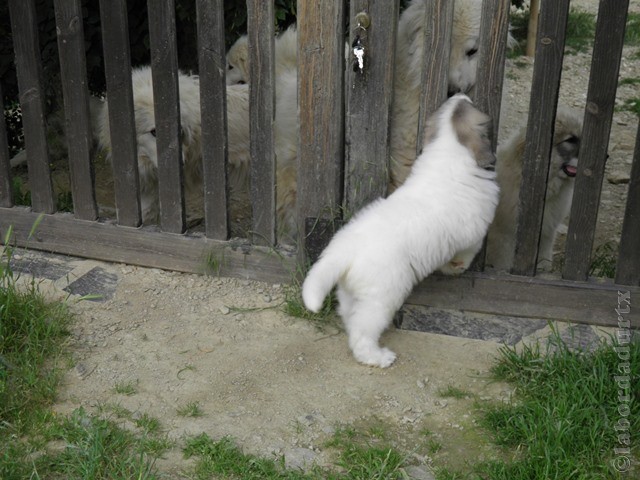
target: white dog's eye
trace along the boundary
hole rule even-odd
[[[467,49],[466,55],[470,57],[475,55],[478,51],[478,48],[473,48],[468,50]]]
[[[156,137],[156,129],[154,128],[152,129],[151,129],[149,133],[155,137]]]

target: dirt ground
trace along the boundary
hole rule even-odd
[[[381,340],[399,355],[393,367],[383,370],[361,366],[351,356],[338,320],[322,328],[283,313],[284,287],[245,280],[192,275],[75,259],[47,259],[47,271],[35,272],[45,290],[58,298],[70,296],[76,319],[70,344],[75,366],[66,373],[55,410],[66,414],[81,406],[94,413],[101,407],[119,405],[139,415],[147,414],[159,419],[164,432],[179,445],[156,464],[166,478],[182,478],[191,463],[183,459],[179,446],[184,437],[205,432],[215,439],[230,435],[248,452],[265,455],[284,454],[290,466],[331,462],[331,453],[322,446],[340,424],[365,425],[379,421],[386,425],[400,449],[412,453],[413,478],[430,478],[429,467],[435,457],[436,464],[458,466],[496,453],[476,424],[473,398],[453,399],[441,395],[448,386],[459,387],[479,399],[505,400],[512,392],[508,386],[492,381],[488,373],[502,341],[392,329]],[[619,239],[623,209],[638,120],[631,112],[615,112],[596,243]],[[507,69],[506,102],[500,138],[526,119],[532,63],[510,61]],[[563,74],[561,102],[584,109],[590,61],[589,54],[569,55]],[[640,78],[640,62],[623,60],[621,78]],[[196,401],[204,415],[197,418],[180,416],[177,409]],[[432,456],[424,440],[428,429],[444,447]],[[618,104],[637,94],[637,85],[620,87]],[[81,278],[90,278],[93,271],[95,284],[85,282],[83,290],[70,292],[69,287]],[[117,384],[135,384],[135,394],[127,395],[114,391]],[[100,300],[74,303],[79,294],[103,294]],[[544,335],[547,330],[541,327],[520,342]],[[597,1],[573,1],[593,9]],[[624,51],[627,59],[638,47]],[[27,254],[21,261],[34,264]]]
[[[476,400],[505,401],[512,393],[510,386],[492,380],[489,370],[501,346],[546,337],[550,330],[545,321],[488,317],[455,311],[422,311],[411,306],[405,316],[427,315],[436,334],[391,328],[381,342],[398,353],[398,361],[388,369],[369,368],[357,363],[352,357],[337,317],[321,328],[305,320],[283,313],[284,286],[246,280],[177,273],[32,252],[18,252],[14,257],[14,270],[27,282],[32,275],[38,278],[40,289],[52,298],[67,299],[75,316],[69,345],[74,365],[65,373],[54,410],[65,415],[81,407],[90,413],[114,415],[123,408],[132,413],[134,419],[147,415],[159,420],[163,433],[177,445],[156,464],[163,478],[185,478],[191,463],[180,453],[186,437],[205,433],[215,440],[230,435],[246,452],[268,456],[284,455],[289,466],[302,467],[311,463],[330,464],[336,452],[323,447],[338,427],[346,425],[365,430],[382,425],[395,447],[409,454],[410,478],[431,478],[430,465],[456,467],[498,454],[484,431],[477,426]],[[567,336],[584,344],[597,339],[602,330],[586,326],[560,326]],[[197,403],[203,415],[196,418],[180,416],[179,409]],[[444,392],[452,386],[469,394],[464,398],[451,398]],[[118,393],[117,385],[132,386],[133,393]],[[78,301],[83,295],[100,294],[100,298]],[[442,445],[437,454],[429,446],[431,441]]]

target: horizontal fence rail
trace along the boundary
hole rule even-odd
[[[348,10],[343,2],[298,1],[297,10],[297,92],[298,132],[295,197],[298,249],[274,247],[278,242],[278,76],[273,2],[248,1],[249,86],[246,90],[249,114],[239,115],[225,80],[226,63],[223,1],[196,0],[198,77],[198,122],[201,147],[201,185],[189,185],[185,161],[174,0],[147,1],[154,98],[159,225],[143,226],[135,103],[126,0],[99,0],[109,122],[115,218],[100,218],[92,156],[91,110],[86,78],[80,0],[55,1],[73,214],[57,213],[48,151],[42,74],[34,0],[9,0],[32,199],[32,208],[14,206],[7,138],[4,124],[0,125],[0,238],[13,227],[12,244],[90,258],[192,272],[209,272],[282,283],[290,280],[315,259],[340,225],[362,206],[386,194],[389,181],[398,20],[401,14],[399,0],[352,0]],[[618,289],[640,295],[640,139],[636,144],[619,251],[616,279],[606,281],[587,277],[615,94],[628,1],[601,0],[576,184],[562,279],[535,274],[564,49],[569,0],[543,0],[539,20],[520,200],[520,214],[512,274],[484,271],[481,255],[475,271],[456,278],[433,276],[418,286],[407,302],[514,316],[529,316],[615,326],[614,308]],[[471,95],[479,108],[493,118],[492,144],[497,144],[508,30],[510,0],[485,0],[483,4],[477,82]],[[416,99],[418,151],[427,119],[446,97],[454,10],[453,1],[426,1],[424,67],[420,75],[424,88]],[[248,170],[246,186],[251,219],[247,240],[232,239],[232,208],[236,199],[230,182],[240,171],[231,116],[246,118]],[[190,187],[202,194],[203,225],[195,230],[188,229]],[[362,65],[353,50],[363,47]]]

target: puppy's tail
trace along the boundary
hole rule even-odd
[[[322,306],[324,299],[341,276],[344,270],[344,263],[334,256],[329,255],[320,257],[320,259],[316,262],[308,273],[302,287],[302,296],[306,308],[315,313],[319,312]]]

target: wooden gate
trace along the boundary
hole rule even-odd
[[[251,238],[229,240],[225,72],[226,66],[222,0],[196,0],[204,186],[204,232],[187,230],[180,146],[179,98],[174,0],[148,0],[148,8],[157,133],[160,227],[141,227],[140,191],[138,181],[126,0],[100,0],[101,18],[113,154],[115,218],[99,218],[91,155],[89,107],[80,0],[55,0],[73,208],[73,214],[57,212],[47,148],[35,0],[9,0],[31,193],[31,208],[14,206],[6,132],[0,124],[0,230],[3,234],[12,226],[15,237],[8,240],[20,246],[104,260],[201,273],[208,259],[215,258],[219,274],[285,283],[321,249],[340,222],[343,208],[351,212],[386,192],[389,155],[389,120],[393,98],[394,54],[400,0],[351,0],[348,9],[343,2],[298,0],[298,105],[299,119],[297,213],[300,234],[297,251],[276,247],[276,161],[274,153],[275,77],[273,2],[247,0],[250,61],[251,202],[253,215]],[[636,146],[622,233],[615,281],[588,277],[629,0],[601,0],[584,121],[584,130],[562,278],[536,277],[537,248],[540,239],[548,163],[537,161],[550,155],[570,0],[542,0],[524,165],[516,255],[511,275],[483,271],[482,257],[476,270],[457,278],[431,277],[417,287],[408,302],[500,314],[560,319],[615,326],[618,292],[640,293],[640,152]],[[494,147],[497,142],[510,0],[484,0],[474,103],[494,119]],[[447,95],[447,77],[453,7],[449,0],[426,1],[425,65],[419,129]],[[352,46],[357,38],[365,50],[364,69],[352,68],[350,52],[345,60],[345,41]]]

